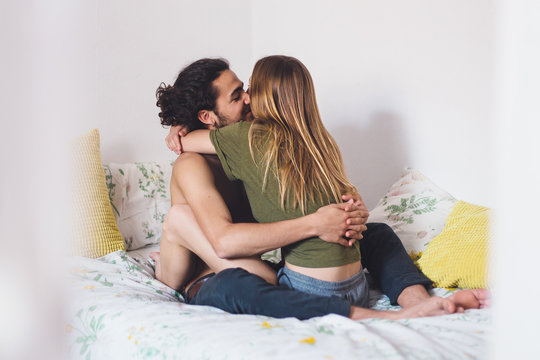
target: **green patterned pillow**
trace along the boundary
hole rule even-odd
[[[276,264],[280,262],[282,258],[281,255],[281,249],[275,249],[262,254],[261,257],[262,260],[268,261]]]
[[[404,168],[402,177],[395,183],[391,187],[387,193],[370,213],[369,222],[380,222],[388,224],[400,238],[405,248],[415,261],[419,258],[429,242],[442,232],[449,214],[457,201],[454,197],[434,184],[420,172],[410,168]]]
[[[136,162],[138,163],[116,164],[112,163],[104,166],[106,182],[109,196],[116,221],[127,250],[134,250],[152,244],[160,243],[163,222],[170,207],[170,192],[169,187],[172,170],[171,162]]]

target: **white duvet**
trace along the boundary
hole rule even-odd
[[[228,314],[216,308],[186,305],[181,296],[155,279],[150,262],[133,259],[121,250],[98,259],[75,257],[71,259],[69,281],[71,292],[65,327],[68,338],[70,355],[74,358],[95,359],[132,359],[136,358],[163,359],[409,359],[466,359],[483,358],[491,320],[490,309],[469,310],[462,314],[396,321],[377,319],[353,321],[335,314],[303,321],[292,318],[278,319],[262,316]],[[372,302],[377,309],[391,309],[387,297],[372,291]],[[451,291],[444,289],[434,289],[437,295],[447,296]]]

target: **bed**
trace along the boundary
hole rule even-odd
[[[473,359],[484,357],[491,324],[491,309],[468,310],[464,313],[424,318],[397,320],[372,319],[355,321],[334,314],[302,321],[292,318],[279,319],[263,316],[230,314],[212,307],[186,305],[181,295],[155,279],[153,262],[148,254],[159,249],[160,227],[166,213],[169,201],[168,186],[171,170],[170,162],[99,165],[103,176],[103,187],[117,230],[121,235],[122,247],[93,258],[88,256],[73,256],[69,258],[69,270],[66,275],[70,293],[65,326],[70,357],[89,359],[129,359],[133,358],[184,359]],[[386,221],[401,237],[407,250],[421,267],[426,255],[425,269],[429,262],[442,263],[440,258],[431,259],[431,243],[435,244],[442,237],[443,244],[464,256],[463,251],[448,239],[448,226],[456,217],[452,217],[459,202],[416,170],[406,168],[400,178],[371,212],[370,221]],[[435,274],[437,288],[432,290],[434,295],[447,296],[458,289],[454,286],[470,287],[471,281],[477,281],[476,285],[486,286],[485,266],[482,261],[469,262],[468,267],[448,281],[448,269],[442,277]],[[376,289],[370,289],[370,307],[377,309],[399,309],[390,305],[388,298]],[[471,251],[485,251],[485,241],[474,238],[479,248]],[[279,251],[263,254],[266,259],[277,260]]]

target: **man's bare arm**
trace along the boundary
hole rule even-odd
[[[365,228],[365,212],[356,208],[354,204],[336,204],[323,207],[316,213],[292,220],[261,224],[242,223],[234,225],[229,211],[226,205],[214,184],[214,177],[206,161],[201,155],[192,153],[184,153],[174,168],[173,176],[181,188],[187,202],[193,211],[199,224],[218,256],[225,258],[231,258],[255,255],[287,245],[309,237],[318,236],[328,241],[339,243],[348,247],[351,243],[341,237],[346,235],[348,228],[357,238],[361,238],[361,233]],[[348,206],[352,211],[345,211]]]

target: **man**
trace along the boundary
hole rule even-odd
[[[204,158],[197,154],[184,154],[175,162],[171,184],[172,207],[164,223],[160,257],[155,253],[157,278],[176,290],[190,284],[186,293],[189,303],[213,305],[232,312],[256,313],[279,317],[286,316],[306,318],[332,312],[356,318],[377,317],[409,317],[450,313],[465,307],[478,307],[480,299],[471,292],[455,297],[454,301],[430,297],[426,289],[432,282],[415,268],[396,235],[385,224],[371,224],[366,228],[367,212],[359,197],[345,196],[351,203],[329,205],[310,215],[298,219],[269,224],[232,223],[234,219],[243,221],[247,218],[231,207],[240,199],[245,199],[238,184],[228,182],[215,158]],[[314,236],[347,246],[360,239],[363,266],[367,268],[390,299],[404,308],[401,312],[385,313],[351,306],[336,298],[321,298],[269,285],[276,283],[274,270],[257,258],[259,254]],[[250,120],[249,95],[244,91],[242,83],[222,59],[202,59],[186,67],[179,75],[173,87],[161,85],[157,93],[161,124],[174,126],[167,139],[168,147],[180,152],[178,135],[199,128],[216,128],[242,120]],[[266,282],[242,270],[229,270],[238,266],[262,277]],[[213,277],[205,276],[213,272],[221,272]],[[249,208],[241,203],[239,210]],[[463,304],[464,297],[471,301]],[[353,240],[342,239],[343,235]]]

